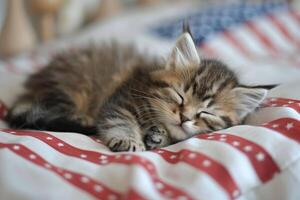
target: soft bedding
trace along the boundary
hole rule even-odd
[[[300,30],[300,19],[299,14],[287,7],[285,3],[279,2],[259,5],[237,4],[214,7],[205,7],[189,3],[163,8],[158,11],[143,11],[142,13],[130,14],[102,24],[96,24],[75,38],[61,41],[39,48],[37,52],[21,55],[11,60],[0,63],[0,118],[6,115],[7,109],[22,90],[21,85],[26,76],[46,64],[52,54],[63,48],[72,49],[85,44],[92,39],[97,40],[105,40],[110,37],[124,38],[133,37],[138,47],[152,55],[168,52],[177,25],[187,15],[190,19],[194,35],[202,53],[208,56],[218,57],[226,62],[238,72],[245,83],[262,84],[281,83],[279,87],[271,90],[268,98],[259,110],[252,114],[243,125],[212,133],[202,134],[165,148],[147,152],[129,153],[113,153],[96,138],[86,136],[75,133],[61,133],[42,131],[20,130],[11,130],[0,120],[0,199],[107,199],[111,200],[124,199],[260,199],[300,199],[300,83],[299,54]],[[225,15],[232,20],[225,27],[222,23],[212,22],[214,29],[206,32],[198,18],[207,15],[213,16],[216,21]],[[135,27],[128,29],[128,25],[135,22]],[[207,38],[202,38],[200,33],[206,33]],[[241,20],[234,20],[242,16],[246,16]],[[138,15],[140,21],[135,21]]]

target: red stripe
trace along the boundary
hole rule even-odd
[[[175,164],[179,162],[183,162],[189,165],[193,166],[193,167],[206,173],[214,179],[222,187],[226,190],[231,199],[235,198],[240,194],[240,190],[228,171],[225,167],[216,161],[209,157],[203,154],[185,149],[177,152],[172,152],[165,149],[161,149],[155,151],[167,161],[170,163]]]
[[[6,107],[4,103],[0,100],[0,120],[4,118],[7,114],[7,112],[8,112]]]
[[[278,54],[278,50],[268,37],[267,35],[262,32],[259,28],[260,27],[257,27],[255,23],[251,22],[246,22],[245,24],[248,29],[249,30],[259,39],[261,43],[265,45],[270,51],[270,52],[273,56],[277,54]]]
[[[123,200],[127,199],[128,200],[146,200],[146,199],[135,191],[136,190],[131,189],[126,195],[127,196],[122,197]]]
[[[73,146],[59,139],[52,135],[48,134],[44,132],[37,131],[17,130],[5,130],[1,130],[4,132],[16,135],[20,135],[31,136],[40,140],[44,142],[58,151],[66,155],[78,158],[94,163],[98,165],[107,165],[112,163],[116,163],[128,165],[138,165],[144,168],[148,173],[154,184],[155,183],[160,183],[163,187],[156,189],[161,195],[169,198],[169,194],[172,193],[172,197],[176,198],[180,197],[184,197],[188,200],[188,199],[192,199],[188,194],[166,183],[159,179],[157,171],[154,164],[145,158],[138,156],[135,154],[121,153],[123,154],[114,154],[110,155],[97,152],[80,149]]]
[[[203,52],[205,56],[210,57],[217,57],[217,54],[215,50],[206,43],[204,43],[206,42],[202,43],[199,47]]]
[[[223,34],[223,35],[228,42],[232,44],[235,48],[237,48],[239,52],[241,52],[244,56],[248,57],[252,57],[251,56],[252,53],[248,51],[248,50],[243,44],[243,42],[240,42],[234,35],[227,31],[226,30]]]
[[[245,139],[241,137],[235,135],[231,135],[227,133],[225,134],[214,133],[212,134],[202,134],[197,136],[197,138],[208,140],[212,140],[225,143],[228,144],[238,150],[242,153],[247,156],[261,181],[264,183],[272,179],[274,175],[280,171],[279,167],[273,159],[265,149],[259,145],[251,141]]]
[[[300,121],[295,119],[289,118],[280,118],[282,119],[275,120],[266,124],[265,124],[262,126],[273,130],[282,134],[283,135],[300,143]]]
[[[300,14],[296,11],[292,9],[291,8],[290,12],[287,13],[297,22],[298,26],[300,26]]]
[[[101,183],[91,178],[81,174],[77,173],[58,167],[51,164],[45,160],[39,155],[26,147],[20,144],[15,144],[11,143],[11,144],[0,143],[0,148],[7,148],[16,154],[22,157],[28,161],[41,167],[51,172],[56,174],[71,184],[92,195],[97,198],[102,199],[107,199],[112,198],[117,199],[121,199],[121,194],[117,193],[117,192],[112,190],[105,186]]]
[[[263,107],[286,107],[291,108],[300,113],[300,100],[291,99],[283,98],[269,98],[263,105]]]
[[[300,43],[299,40],[298,40],[292,36],[287,28],[276,16],[277,15],[268,15],[269,20],[274,26],[275,27],[280,31],[283,36],[288,39],[291,43],[296,45],[296,46],[300,47]]]

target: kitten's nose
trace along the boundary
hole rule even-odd
[[[190,119],[181,113],[180,112],[180,116],[181,124],[182,124],[187,121],[190,121]]]

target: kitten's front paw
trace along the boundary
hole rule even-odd
[[[111,150],[115,152],[132,151],[132,152],[139,151],[145,151],[146,149],[144,143],[141,141],[136,140],[133,138],[129,137],[127,138],[114,138],[109,141],[108,146]]]
[[[144,138],[144,142],[146,146],[147,149],[153,149],[157,148],[164,147],[171,144],[171,140],[169,136],[167,131],[161,126],[153,126],[149,129],[148,129]]]

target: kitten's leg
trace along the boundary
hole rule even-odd
[[[144,144],[142,140],[142,137],[140,128],[137,124],[132,122],[128,120],[115,118],[116,119],[112,119],[106,120],[104,124],[98,126],[99,136],[102,141],[113,151],[115,152],[128,151],[143,151],[146,149]]]
[[[171,144],[172,142],[167,130],[162,126],[163,125],[157,124],[150,127],[150,128],[146,130],[145,134],[144,141],[145,144],[147,149],[152,149],[164,147]]]

